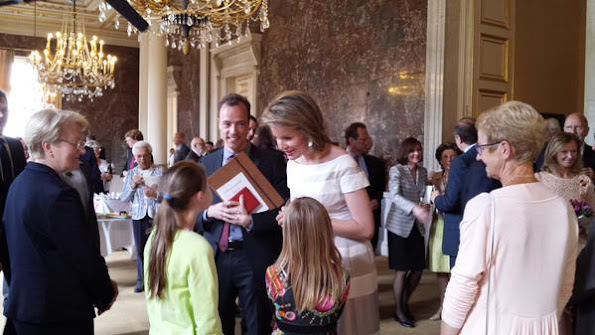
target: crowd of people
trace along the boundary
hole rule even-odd
[[[373,143],[365,124],[356,121],[345,129],[345,149],[331,142],[326,120],[315,99],[301,91],[285,91],[272,100],[257,120],[246,97],[229,93],[218,104],[221,146],[215,149],[198,136],[187,145],[184,133],[175,133],[168,169],[155,164],[151,145],[136,128],[123,135],[129,150],[123,170],[124,184],[119,199],[130,202],[138,275],[134,291],[145,294],[151,334],[235,334],[236,318],[241,316],[243,334],[378,334],[380,330],[378,287],[375,258],[384,201],[390,270],[394,270],[394,320],[403,327],[415,328],[417,320],[408,303],[426,269],[436,274],[441,304],[430,320],[441,320],[441,334],[595,334],[594,279],[595,242],[590,222],[593,215],[595,152],[583,141],[590,128],[583,114],[569,114],[562,129],[552,120],[546,120],[528,104],[512,101],[480,113],[479,118],[462,118],[454,128],[454,143],[441,144],[434,153],[441,171],[428,171],[423,165],[423,144],[415,137],[404,138],[395,149],[395,165],[387,169],[386,162],[369,154]],[[118,284],[112,281],[101,253],[92,193],[105,192],[116,171],[105,159],[105,150],[95,138],[86,138],[90,124],[80,113],[49,109],[34,113],[27,125],[24,140],[31,158],[27,161],[21,141],[0,136],[0,174],[2,178],[0,257],[4,274],[5,334],[93,334],[93,317],[110,309],[118,295]],[[206,179],[244,152],[287,204],[249,213],[243,196],[236,200],[223,199],[210,190]],[[6,95],[0,91],[0,131],[8,115]]]

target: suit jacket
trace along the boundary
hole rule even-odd
[[[95,243],[97,231],[90,228],[79,195],[76,190],[66,184],[55,171],[45,165],[30,162],[11,186],[3,219],[5,224],[12,268],[12,280],[5,316],[24,322],[35,323],[62,323],[75,320],[86,320],[94,317],[94,306],[103,309],[108,306],[114,295],[106,265]]]
[[[366,165],[368,172],[368,177],[370,184],[366,189],[370,199],[376,199],[380,204],[382,200],[384,192],[386,188],[386,167],[384,161],[374,156],[368,155],[363,155],[364,161]],[[379,226],[380,222],[380,216],[381,210],[380,205],[374,212],[375,225]]]
[[[589,145],[585,143],[583,146],[584,147],[583,152],[583,163],[584,167],[588,167],[594,169],[595,169],[595,152]]]
[[[130,170],[130,166],[131,162],[135,162],[133,164],[133,168],[137,166],[137,161],[136,163],[135,158],[132,152],[132,148],[128,148],[126,154],[126,161],[122,171],[126,171]]]
[[[412,212],[413,208],[418,204],[421,197],[423,196],[427,182],[427,171],[423,166],[418,166],[417,173],[417,180],[413,179],[411,172],[408,166],[399,164],[390,169],[389,174],[389,188],[391,204],[386,224],[387,229],[398,236],[405,238],[409,237],[415,222],[415,218]]]
[[[468,201],[477,195],[484,192],[489,192],[494,189],[501,187],[500,182],[487,177],[485,164],[477,159],[477,151],[475,145],[465,153],[455,158],[451,167],[447,186],[443,195],[439,196],[435,199],[435,205],[439,212],[443,212],[445,219],[443,243],[443,253],[455,257],[457,256],[460,237],[459,225],[462,219],[465,207]]]
[[[174,153],[174,164],[185,159],[186,159],[187,155],[191,152],[190,148],[185,144],[182,144],[180,148],[178,149],[177,147]]]
[[[6,201],[10,187],[15,178],[22,172],[26,164],[26,160],[22,144],[19,140],[11,138],[5,137],[6,145],[0,145],[0,152],[6,151],[8,146],[8,153],[9,161],[2,160],[0,163],[5,174],[0,179],[0,218],[1,218],[4,212]],[[8,248],[3,222],[0,220],[0,262],[6,279],[10,284],[11,275],[11,271],[9,259]]]
[[[197,155],[194,151],[191,150],[185,158],[186,160],[190,160],[199,163],[202,156]]]
[[[282,247],[282,231],[276,220],[278,209],[252,215],[253,225],[251,231],[242,228],[244,248],[248,254],[258,283],[264,284],[264,275],[266,268],[276,260]],[[284,199],[289,199],[289,191],[287,187],[286,164],[284,157],[280,153],[265,149],[260,149],[250,144],[249,157]],[[196,230],[203,233],[204,237],[208,240],[217,255],[218,251],[218,244],[221,236],[224,223],[218,220],[204,221],[202,212],[197,216]],[[207,175],[210,176],[222,166],[223,158],[223,149],[221,148],[202,158],[201,162],[205,167]],[[213,204],[221,202],[220,198],[214,193]]]

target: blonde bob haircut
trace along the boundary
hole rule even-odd
[[[78,113],[73,111],[49,109],[44,109],[33,114],[26,125],[24,139],[29,149],[29,152],[32,159],[40,159],[46,157],[42,145],[44,143],[58,143],[64,129],[67,125],[75,125],[84,133],[88,127],[88,122],[84,116]]]
[[[513,160],[520,164],[534,161],[541,151],[545,142],[546,124],[542,116],[530,105],[519,101],[511,101],[481,113],[477,121],[477,126],[478,132],[483,132],[487,137],[488,143],[494,143],[506,140],[514,148],[515,156]]]
[[[311,144],[311,148],[316,151],[322,151],[327,143],[330,143],[327,125],[319,107],[313,98],[304,92],[298,91],[285,91],[273,99],[265,109],[261,119],[266,124],[272,127],[279,126],[294,128],[302,132],[308,139]]]
[[[575,173],[580,173],[583,166],[581,148],[582,141],[575,134],[569,133],[560,133],[553,137],[548,144],[544,154],[544,163],[541,170],[555,174],[560,171],[560,165],[557,159],[557,154],[562,151],[565,145],[574,141],[577,145],[577,155],[576,160],[570,170]]]
[[[306,197],[293,199],[286,208],[283,225],[283,246],[279,257],[274,266],[287,273],[292,287],[297,308],[300,313],[305,310],[314,310],[325,297],[331,297],[336,301],[340,301],[345,288],[345,272],[341,264],[341,256],[333,241],[333,234],[330,217],[323,205],[314,199]]]

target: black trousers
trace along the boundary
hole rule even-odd
[[[91,318],[87,320],[71,321],[63,323],[45,323],[41,324],[24,322],[13,320],[13,323],[16,330],[17,334],[22,335],[94,335],[93,319]]]
[[[264,283],[264,273],[259,281],[253,271],[247,252],[242,249],[224,252],[219,251],[216,257],[216,261],[219,283],[219,312],[222,324],[223,332],[226,335],[234,335],[235,319],[235,301],[237,296],[240,306],[247,330],[246,335],[254,335],[271,334],[272,309],[266,293],[266,287]]]
[[[135,245],[137,256],[136,262],[137,266],[137,285],[143,286],[143,280],[144,276],[143,265],[143,260],[144,250],[148,237],[150,233],[150,229],[152,225],[152,220],[147,214],[143,219],[139,220],[132,220],[133,228],[133,233]]]

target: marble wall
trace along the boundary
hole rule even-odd
[[[309,1],[287,0],[270,2],[269,15],[272,26],[263,34],[259,86],[259,106],[265,106],[277,94],[286,89],[295,89],[307,91],[316,99],[327,119],[332,140],[344,145],[343,130],[348,124],[355,121],[365,122],[376,143],[372,151],[379,156],[389,155],[398,141],[412,135],[423,141],[425,61],[427,0],[323,1]]]
[[[199,87],[199,70],[200,50],[192,48],[189,54],[185,55],[176,49],[168,48],[168,66],[174,66],[179,67],[179,71],[176,75],[176,82],[179,91],[178,102],[178,130],[185,133],[188,145],[193,136],[199,136]],[[170,147],[174,145],[170,143],[172,139],[168,139]]]
[[[106,149],[107,158],[114,163],[118,172],[124,165],[126,154],[126,146],[122,139],[127,130],[138,127],[138,119],[139,87],[138,83],[139,73],[139,56],[138,49],[125,47],[106,45],[104,51],[118,57],[116,72],[116,88],[106,90],[103,97],[97,98],[92,102],[85,98],[82,102],[68,102],[63,98],[62,108],[77,111],[86,116],[90,124],[90,131]],[[23,36],[0,34],[0,47],[28,50],[45,48],[45,39]]]

